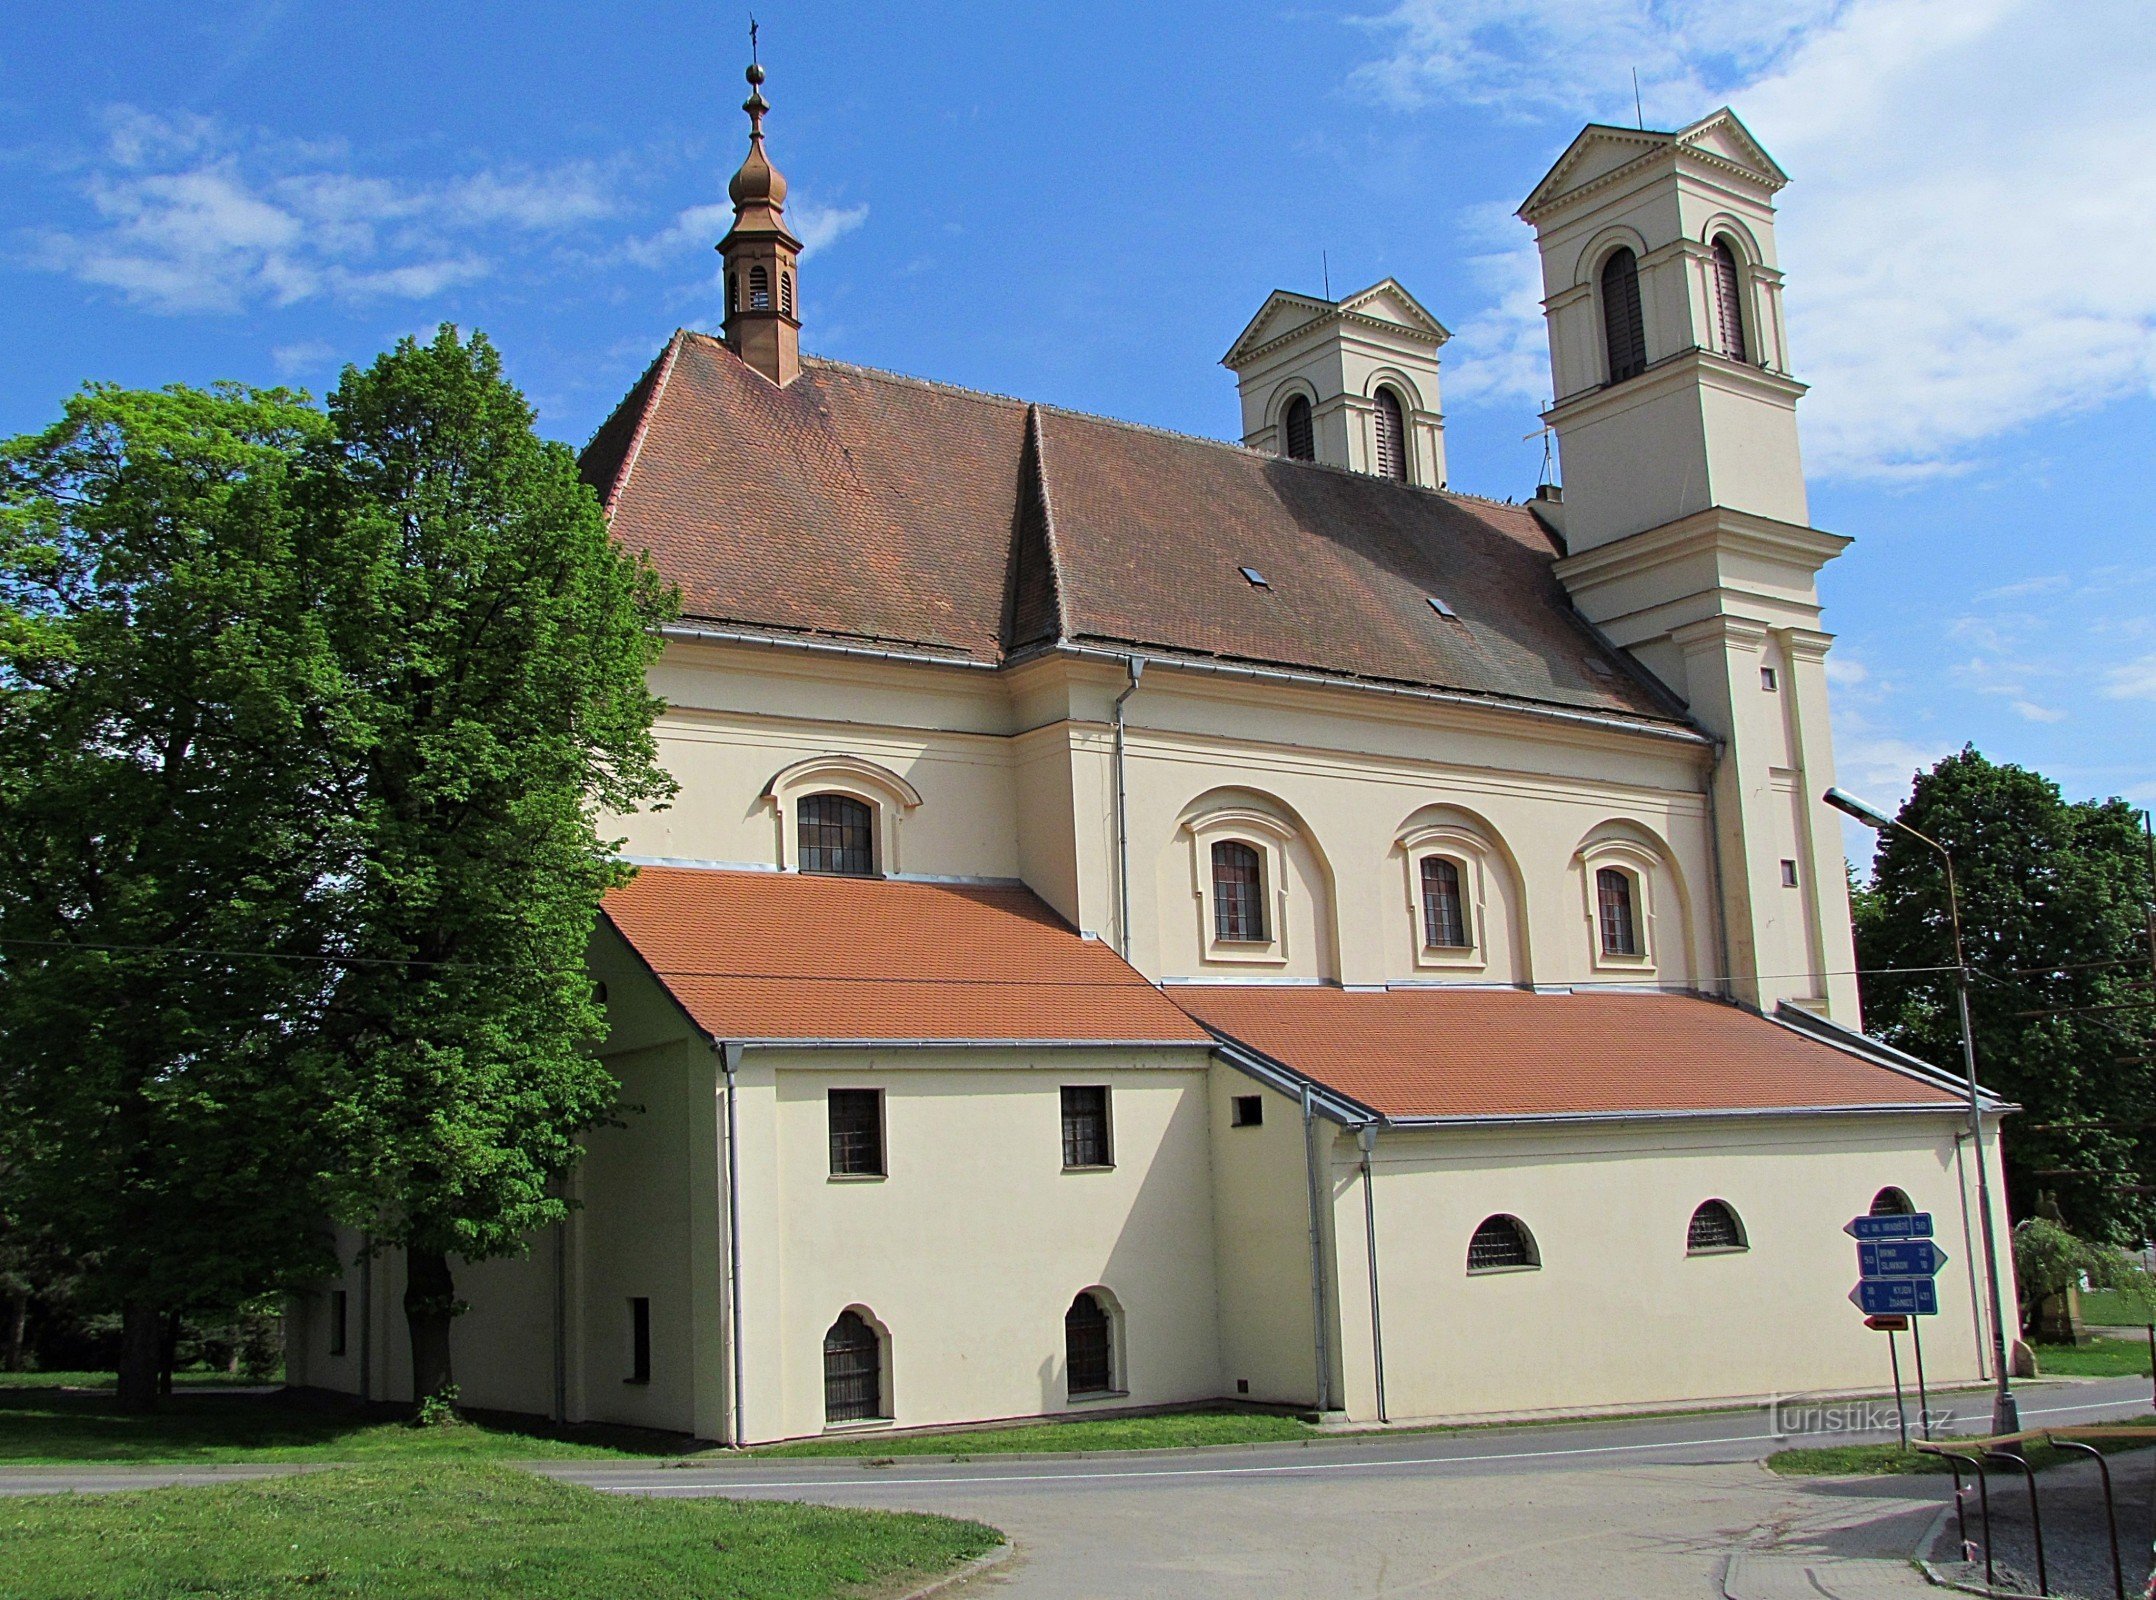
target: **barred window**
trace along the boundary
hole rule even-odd
[[[1378,475],[1401,481],[1408,479],[1406,426],[1401,401],[1393,389],[1380,387],[1376,393],[1376,453],[1375,468]]]
[[[828,1092],[828,1113],[830,1172],[836,1176],[881,1176],[885,1173],[881,1091],[874,1089],[833,1089]]]
[[[1113,1392],[1112,1317],[1092,1292],[1084,1292],[1075,1297],[1065,1317],[1067,1388],[1070,1397]]]
[[[1063,1164],[1066,1169],[1107,1167],[1113,1165],[1109,1118],[1109,1092],[1106,1086],[1064,1086],[1061,1090]]]
[[[1294,460],[1309,461],[1315,460],[1313,414],[1308,399],[1297,395],[1289,401],[1283,415],[1286,454]]]
[[[1475,1230],[1468,1247],[1467,1268],[1470,1273],[1510,1268],[1539,1267],[1539,1256],[1531,1235],[1518,1218],[1498,1213],[1487,1218]]]
[[[1907,1194],[1898,1187],[1890,1186],[1878,1190],[1869,1207],[1869,1214],[1875,1216],[1898,1215],[1913,1215],[1916,1209]]]
[[[1747,361],[1747,350],[1742,313],[1740,268],[1727,238],[1716,240],[1713,249],[1713,263],[1717,319],[1721,353],[1736,361]]]
[[[874,1328],[856,1312],[849,1310],[841,1314],[826,1334],[823,1347],[826,1424],[837,1424],[882,1418],[887,1415],[882,1392],[882,1345]]]
[[[1633,895],[1633,881],[1629,874],[1617,868],[1602,868],[1597,871],[1596,880],[1601,946],[1605,955],[1636,956],[1640,953]]]
[[[1717,1199],[1711,1199],[1702,1203],[1691,1216],[1687,1238],[1687,1253],[1702,1253],[1746,1249],[1746,1240],[1741,1223],[1733,1209],[1727,1203]]]
[[[1472,944],[1468,932],[1458,864],[1444,857],[1430,856],[1423,859],[1420,870],[1425,945],[1430,948],[1462,949]]]
[[[798,852],[801,872],[867,876],[874,875],[873,812],[868,804],[850,796],[828,793],[805,796],[798,804]]]
[[[753,310],[768,310],[771,306],[771,290],[768,270],[763,264],[754,264],[749,268],[748,299],[749,308]]]
[[[1266,938],[1263,905],[1262,865],[1256,848],[1238,841],[1215,842],[1211,850],[1215,935],[1221,941],[1263,942]]]
[[[1618,383],[1645,371],[1647,363],[1646,345],[1636,257],[1629,248],[1620,248],[1609,257],[1601,272],[1602,303],[1610,383]]]

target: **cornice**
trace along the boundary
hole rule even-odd
[[[1318,331],[1343,324],[1400,336],[1417,343],[1426,344],[1434,351],[1450,340],[1449,331],[1441,327],[1435,335],[1409,325],[1370,316],[1366,313],[1335,308],[1330,314],[1317,317],[1263,343],[1242,351],[1231,350],[1222,365],[1234,364],[1233,370],[1248,366]]]
[[[1558,559],[1552,570],[1568,590],[1594,586],[1637,574],[1704,552],[1754,555],[1797,567],[1812,575],[1854,541],[1847,537],[1715,505],[1684,518]]]
[[[1807,393],[1809,386],[1783,373],[1730,358],[1696,344],[1658,359],[1642,373],[1616,383],[1600,383],[1561,397],[1540,415],[1555,427],[1567,426],[1607,403],[1610,409],[1670,390],[1682,382],[1713,379],[1749,390],[1760,396],[1793,404]]]
[[[1746,180],[1771,192],[1782,185],[1746,165],[1695,146],[1674,140],[1658,145],[1573,188],[1561,192],[1536,205],[1531,195],[1516,214],[1533,227],[1583,198],[1624,182],[1644,171],[1659,159],[1692,160],[1708,171]]]

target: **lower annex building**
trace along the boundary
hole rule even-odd
[[[1237,1398],[1387,1420],[1619,1408],[1878,1385],[1886,1354],[1849,1303],[1851,1214],[1928,1209],[1951,1256],[1926,1352],[1936,1377],[1967,1382],[1987,1367],[1969,1114],[1956,1083],[1860,1034],[1839,834],[1817,800],[1833,780],[1816,572],[1846,541],[1808,526],[1772,232],[1781,171],[1727,110],[1673,133],[1589,126],[1521,208],[1542,248],[1564,487],[1518,507],[1447,491],[1436,320],[1392,279],[1336,302],[1277,291],[1233,344],[1244,439],[1210,441],[802,356],[799,262],[755,87],[725,256],[725,337],[677,333],[584,453],[615,530],[682,589],[684,614],[653,673],[677,803],[618,823],[641,874],[610,899],[592,950],[624,1112],[588,1137],[572,1218],[520,1259],[461,1267],[455,1365],[466,1404],[744,1441]],[[291,1381],[385,1400],[410,1397],[400,1262],[353,1253],[344,1278],[294,1303]],[[1981,1158],[1994,1162],[2000,1104],[1985,1102]]]

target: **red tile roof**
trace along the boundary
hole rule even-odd
[[[1729,1004],[1674,995],[1416,989],[1361,993],[1323,987],[1189,985],[1173,989],[1177,1001],[1216,1032],[1389,1118],[1493,1118],[1634,1113],[1957,1105],[1956,1093]]]
[[[1208,1045],[1211,1037],[1107,946],[1082,937],[1026,888],[649,866],[604,901],[604,913],[702,1031],[723,1040],[864,1040],[1148,1042]]]
[[[1551,571],[1558,549],[1529,511],[1171,433],[813,359],[781,390],[709,336],[680,333],[586,448],[583,470],[607,501],[617,539],[646,550],[683,593],[685,619],[749,630],[913,647],[990,665],[1048,643],[1131,647],[1673,722],[1684,718],[1674,699],[1579,622]],[[1262,590],[1242,578],[1247,565],[1267,578]]]

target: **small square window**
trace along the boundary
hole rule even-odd
[[[1792,888],[1798,886],[1798,866],[1796,860],[1784,858],[1780,863],[1782,886]]]
[[[1260,1095],[1233,1096],[1231,1107],[1231,1127],[1255,1127],[1263,1124],[1263,1099]]]
[[[1775,693],[1778,689],[1778,676],[1776,668],[1769,666],[1761,666],[1760,671],[1760,678],[1762,690]]]
[[[1063,1164],[1066,1169],[1109,1167],[1113,1165],[1109,1123],[1109,1092],[1106,1086],[1066,1086],[1061,1089]]]
[[[873,1089],[831,1089],[828,1094],[830,1173],[834,1176],[885,1176],[884,1146],[881,1090]]]
[[[342,1357],[348,1351],[348,1313],[349,1299],[347,1291],[340,1289],[330,1293],[329,1354]]]
[[[644,1386],[651,1381],[651,1350],[650,1301],[648,1297],[632,1297],[628,1300],[631,1339],[630,1362],[631,1371],[625,1382]]]

